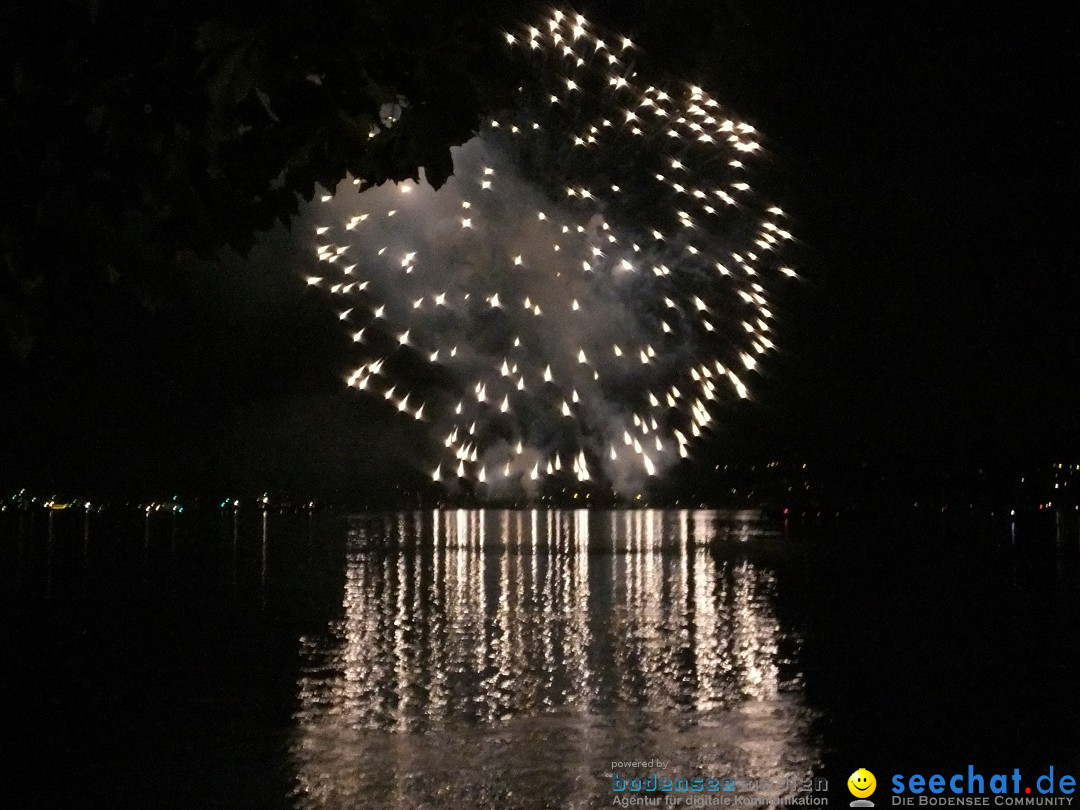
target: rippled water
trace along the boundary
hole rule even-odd
[[[726,559],[723,548],[768,536],[754,513],[677,512],[459,512],[359,518],[350,523],[342,618],[323,633],[303,639],[303,671],[293,750],[301,805],[405,808],[455,806],[592,807],[611,803],[612,761],[662,758],[678,765],[680,776],[752,775],[768,780],[810,776],[818,757],[798,676],[798,636],[774,615],[776,580],[770,571],[745,559]]]
[[[611,806],[614,776],[647,775],[650,769],[612,765],[660,758],[665,776],[756,779],[782,796],[806,776],[828,780],[831,804],[847,805],[843,783],[854,767],[912,773],[967,766],[1080,773],[1080,698],[1073,685],[1080,652],[1080,526],[1073,515],[1044,536],[1035,527],[941,523],[822,525],[773,523],[752,512],[673,511],[431,511],[350,516],[200,510],[172,514],[0,515],[0,723],[11,746],[0,767],[0,807],[586,808]]]

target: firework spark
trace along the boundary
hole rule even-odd
[[[556,11],[544,24],[506,33],[505,44],[519,56],[526,76],[517,110],[496,117],[454,155],[455,174],[441,190],[411,183],[369,189],[360,195],[324,195],[315,232],[320,270],[306,280],[340,299],[339,315],[364,356],[347,383],[431,428],[438,457],[428,470],[432,480],[453,485],[463,480],[499,491],[535,487],[545,476],[585,482],[600,478],[619,489],[632,488],[690,454],[694,442],[709,432],[723,401],[746,397],[761,357],[774,349],[772,298],[778,282],[798,275],[780,259],[790,235],[780,208],[760,202],[751,185],[750,166],[762,150],[757,132],[696,86],[638,83],[632,41],[597,35],[583,16]]]

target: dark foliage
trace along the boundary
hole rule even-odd
[[[0,204],[0,314],[10,351],[23,357],[31,351],[49,289],[117,289],[152,308],[184,254],[211,256],[227,247],[246,254],[258,232],[290,219],[319,186],[332,190],[349,174],[366,185],[421,176],[437,187],[452,173],[450,147],[468,140],[485,112],[507,103],[512,80],[496,60],[497,14],[431,2],[348,2],[177,3],[159,0],[134,5],[107,0],[72,0],[68,2],[14,3],[0,9],[0,29],[8,41],[0,51],[0,171],[6,189]]]

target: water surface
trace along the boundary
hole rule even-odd
[[[890,525],[786,525],[747,511],[428,511],[348,516],[209,511],[146,515],[117,511],[4,516],[0,522],[0,680],[5,736],[14,743],[0,773],[0,797],[13,806],[525,808],[610,806],[614,761],[663,759],[667,775],[754,778],[767,782],[814,775],[838,788],[854,767],[924,773],[964,766],[1080,771],[1080,699],[1072,685],[1080,643],[1080,552],[1072,522],[1047,535],[1007,526]]]
[[[798,635],[775,616],[776,577],[737,551],[740,544],[770,538],[754,513],[676,512],[454,512],[356,518],[351,521],[342,617],[325,632],[304,639],[296,735],[292,745],[302,806],[442,807],[458,802],[477,807],[597,807],[612,803],[612,761],[662,758],[677,764],[680,777],[749,774],[771,781],[810,776],[819,759],[796,663]]]

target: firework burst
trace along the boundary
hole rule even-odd
[[[517,110],[496,117],[454,155],[455,174],[441,190],[409,182],[324,198],[315,235],[320,274],[308,279],[340,300],[339,315],[358,347],[362,359],[347,384],[432,429],[431,479],[452,486],[465,482],[498,491],[536,488],[545,478],[605,482],[625,491],[689,455],[696,440],[708,432],[721,402],[749,396],[749,383],[762,356],[774,349],[771,300],[778,282],[796,274],[781,261],[782,246],[790,239],[781,209],[760,201],[751,186],[751,167],[762,151],[757,133],[700,88],[676,83],[648,84],[638,81],[632,41],[599,36],[582,16],[555,11],[547,21],[503,35],[526,75]]]

